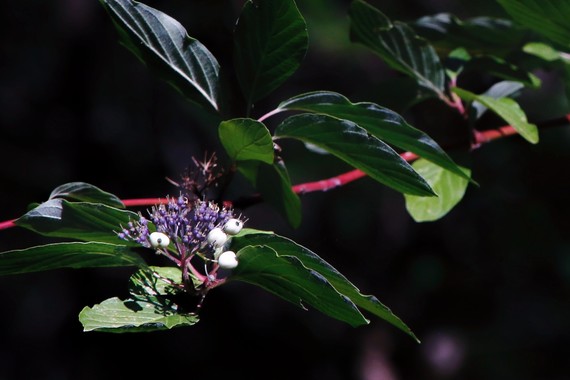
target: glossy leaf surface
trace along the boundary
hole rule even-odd
[[[257,0],[255,1],[246,1],[236,26],[234,54],[238,79],[245,97],[250,104],[264,97],[278,87],[296,71],[305,55],[308,43],[308,36],[305,22],[293,0]]]
[[[351,121],[339,119],[320,114],[302,114],[287,118],[278,126],[275,132],[275,137],[286,138],[293,138],[316,145],[366,173],[372,178],[398,191],[423,196],[432,196],[433,192],[425,180],[413,170],[409,164],[404,160],[393,149],[377,138],[368,134],[366,130]]]
[[[102,190],[99,188],[90,184],[82,182],[71,182],[57,187],[50,194],[49,199],[61,198],[73,201],[80,201],[85,202],[100,203],[117,208],[124,208],[124,205],[119,198],[112,194]]]
[[[219,134],[220,140],[229,156],[233,160],[254,160],[263,162],[267,164],[272,164],[274,160],[274,153],[273,142],[270,133],[263,123],[257,121],[252,119],[241,118],[224,121],[219,126]]]

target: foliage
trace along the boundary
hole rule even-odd
[[[200,162],[177,184],[181,196],[156,201],[148,216],[128,211],[119,197],[83,182],[67,183],[55,189],[47,199],[14,221],[15,225],[49,237],[71,240],[0,253],[0,274],[6,275],[65,268],[132,266],[137,270],[130,278],[129,299],[111,298],[81,311],[80,319],[85,331],[132,332],[160,330],[197,324],[203,299],[214,288],[237,281],[255,285],[302,308],[312,308],[354,327],[370,323],[362,311],[387,321],[416,340],[413,331],[374,296],[365,295],[340,272],[314,252],[273,232],[246,228],[235,234],[227,224],[248,222],[246,217],[236,211],[241,203],[224,199],[223,186],[238,173],[259,191],[249,202],[267,201],[294,227],[300,226],[302,213],[299,187],[294,187],[279,145],[285,139],[300,141],[310,150],[328,154],[354,169],[354,179],[365,175],[403,195],[410,215],[419,222],[441,219],[460,202],[469,184],[476,185],[469,168],[457,164],[448,150],[396,112],[373,102],[353,102],[337,92],[312,89],[283,100],[261,116],[253,116],[256,104],[278,90],[299,68],[309,47],[306,21],[293,0],[267,0],[245,1],[233,34],[233,67],[221,67],[215,56],[174,18],[144,4],[130,0],[100,0],[118,31],[122,43],[156,74],[164,79],[196,106],[219,117],[218,137],[225,152]],[[392,69],[416,83],[415,104],[436,99],[461,115],[471,142],[463,148],[474,148],[490,139],[480,124],[489,110],[530,143],[539,143],[538,126],[528,121],[524,110],[514,99],[521,91],[537,88],[541,83],[527,67],[531,58],[539,57],[544,65],[556,62],[567,67],[567,56],[556,49],[568,47],[570,32],[565,21],[570,14],[570,8],[553,0],[547,2],[498,0],[514,20],[486,18],[463,20],[448,14],[427,16],[413,22],[394,21],[366,1],[354,0],[349,9],[351,42],[371,52]],[[486,89],[459,88],[462,77],[474,74],[492,78],[492,84]],[[141,251],[154,252],[171,261],[169,266],[150,266]],[[218,259],[224,252],[236,252],[237,268],[224,267]],[[217,157],[224,155],[229,171],[218,172]],[[151,239],[153,232],[162,234],[158,244]],[[239,84],[239,92],[232,91],[232,79]],[[331,181],[342,186],[341,176]],[[246,104],[239,112],[236,104]]]

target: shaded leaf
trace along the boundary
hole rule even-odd
[[[401,22],[393,22],[377,9],[361,0],[356,0],[351,3],[349,14],[351,20],[350,29],[351,40],[362,44],[380,56],[390,67],[416,79],[418,84],[430,90],[440,98],[445,98],[444,88],[445,80],[444,70],[438,56],[432,46],[425,40],[416,35],[412,28]]]
[[[275,250],[267,246],[246,246],[238,251],[237,255],[239,264],[232,272],[231,279],[249,283],[260,287],[294,304],[303,308],[305,304],[311,306],[329,316],[355,326],[363,325],[368,323],[351,300],[341,294],[329,283],[327,279],[318,272],[305,267],[298,258],[291,256],[279,256]]]
[[[433,139],[423,132],[411,126],[398,114],[388,109],[372,103],[352,103],[344,96],[335,92],[317,91],[296,96],[281,103],[278,108],[282,109],[306,111],[325,114],[337,118],[352,121],[374,136],[404,150],[411,151],[459,175],[465,175],[446,153]]]
[[[420,35],[429,40],[431,44],[444,51],[450,51],[460,47],[467,49],[473,54],[491,54],[503,57],[511,51],[519,49],[526,40],[528,33],[526,29],[516,25],[510,20],[506,19],[487,17],[478,17],[465,20],[461,20],[452,14],[445,13],[425,16],[409,24]]]
[[[481,56],[479,57],[473,57],[464,67],[464,72],[472,71],[476,71],[490,74],[498,78],[519,82],[531,88],[538,88],[541,83],[540,79],[533,74],[514,65],[500,58],[491,56]]]
[[[252,119],[241,118],[224,121],[219,125],[219,136],[222,144],[232,160],[254,160],[261,161],[268,164],[272,164],[274,160],[274,151],[272,138],[270,133],[264,124]]]
[[[302,114],[287,118],[278,126],[275,132],[275,137],[286,138],[293,138],[313,144],[327,151],[356,168],[360,169],[374,179],[398,191],[423,196],[432,196],[433,192],[425,180],[415,172],[407,162],[401,158],[399,154],[379,139],[368,134],[366,130],[351,121],[343,120],[320,114]]]
[[[529,28],[566,48],[570,47],[570,26],[568,22],[570,18],[570,2],[562,0],[497,0],[500,5],[504,8],[515,21]]]
[[[220,109],[219,91],[220,83],[219,73],[220,69],[216,59],[205,46],[195,39],[188,36],[185,28],[176,20],[162,12],[141,3],[130,0],[100,0],[112,17],[120,34],[122,41],[137,57],[157,71],[172,85],[192,100],[200,104],[216,110]]]
[[[117,244],[137,246],[137,243],[119,239],[115,232],[120,230],[122,225],[126,226],[130,219],[138,219],[139,215],[130,211],[117,209],[100,203],[74,202],[69,202],[63,199],[57,198],[44,202],[15,221],[15,224],[46,236],[69,238],[88,241],[96,241]]]
[[[7,251],[0,254],[0,275],[17,274],[67,268],[117,267],[124,266],[144,266],[145,264],[141,257],[124,245],[119,245],[95,242],[65,242],[44,245],[18,250]]]
[[[73,201],[100,203],[117,208],[124,208],[125,206],[119,198],[112,194],[104,191],[97,187],[87,183],[81,182],[71,182],[57,187],[50,194],[49,199],[61,198]]]
[[[327,279],[335,288],[339,292],[351,299],[357,306],[390,323],[413,338],[418,341],[417,337],[413,333],[407,326],[374,296],[361,294],[358,288],[356,287],[331,265],[313,252],[289,239],[284,237],[263,231],[248,230],[245,234],[236,236],[232,240],[232,249],[239,250],[244,247],[257,245],[270,247],[280,256],[293,256],[300,260],[305,267],[313,270],[319,273]]]
[[[469,101],[476,101],[488,108],[506,121],[524,138],[535,145],[539,141],[538,130],[536,125],[528,123],[526,116],[524,112],[516,101],[510,98],[503,97],[495,99],[489,96],[481,95],[477,95],[466,90],[455,88],[452,90],[464,100]]]
[[[261,1],[246,1],[236,26],[235,35],[234,55],[236,64],[237,76],[243,92],[249,104],[263,98],[279,86],[296,71],[305,55],[308,43],[308,36],[304,20],[293,0],[263,0]]]
[[[415,161],[412,165],[416,171],[423,176],[438,195],[438,197],[418,197],[409,195],[405,195],[406,207],[409,213],[416,222],[436,221],[446,215],[464,196],[468,183],[466,179],[448,171],[425,160],[420,159]],[[470,175],[470,169],[464,168],[466,175]]]

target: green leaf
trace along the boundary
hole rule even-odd
[[[313,144],[327,151],[356,168],[361,170],[372,178],[400,192],[423,196],[432,196],[433,192],[425,180],[415,172],[409,164],[404,160],[394,150],[377,138],[368,134],[366,130],[351,121],[334,118],[326,115],[314,114],[302,114],[287,118],[278,126],[275,132],[275,137],[286,138],[293,138]]]
[[[246,231],[248,232],[237,236],[232,239],[232,249],[239,251],[241,249],[248,246],[266,246],[272,248],[280,256],[292,256],[301,261],[304,266],[319,273],[327,279],[334,287],[337,291],[351,299],[357,306],[390,323],[413,338],[418,341],[417,337],[413,333],[405,324],[374,296],[361,294],[358,288],[349,281],[339,272],[332,266],[313,252],[289,239],[281,236],[261,231]]]
[[[252,119],[241,118],[224,121],[219,125],[219,135],[221,142],[229,156],[233,160],[257,160],[268,164],[272,164],[274,160],[274,151],[272,138],[270,133],[264,124]]]
[[[526,116],[524,112],[515,100],[505,97],[496,99],[489,96],[481,95],[477,95],[466,90],[458,88],[452,90],[464,100],[469,101],[475,101],[481,103],[506,121],[524,138],[528,141],[534,144],[538,143],[539,139],[538,132],[536,125],[528,123]]]
[[[308,36],[305,22],[293,0],[263,0],[259,1],[246,1],[236,26],[235,33],[234,56],[238,79],[244,94],[249,104],[263,98],[279,86],[296,71],[305,55],[308,43]]]
[[[536,42],[532,42],[526,44],[523,48],[524,52],[541,58],[544,60],[551,62],[560,60],[564,61],[568,64],[568,59],[566,55],[555,49],[551,46],[543,43]]]
[[[356,327],[368,323],[368,322],[351,300],[341,294],[318,272],[305,267],[298,258],[291,256],[280,256],[272,248],[265,246],[246,246],[237,252],[239,263],[238,267],[234,269],[230,278],[258,286],[278,296],[303,308],[305,304],[309,305],[329,316]]]
[[[362,44],[380,56],[390,67],[416,79],[419,85],[430,90],[441,98],[445,97],[444,89],[445,75],[443,67],[433,47],[425,40],[417,36],[413,30],[405,24],[400,22],[392,22],[382,13],[377,9],[361,0],[356,0],[351,3],[349,14],[351,20],[350,29],[351,40]]]
[[[7,275],[67,268],[117,267],[124,266],[144,266],[145,264],[141,257],[124,245],[119,245],[94,242],[64,242],[32,247],[26,249],[7,251],[0,254],[0,275]]]
[[[104,301],[91,307],[86,307],[79,313],[79,319],[83,326],[85,332],[92,331],[112,332],[116,333],[133,332],[145,332],[172,329],[174,327],[189,326],[198,323],[199,318],[196,314],[188,313],[184,314],[177,311],[176,308],[169,308],[149,302],[138,300],[128,299],[123,301],[116,297]]]
[[[570,47],[570,26],[568,22],[570,18],[570,2],[563,0],[497,0],[500,5],[504,8],[515,21],[529,28],[566,48]]]
[[[495,83],[495,84],[482,94],[483,95],[496,99],[507,97],[513,97],[519,93],[524,87],[520,82],[505,81]],[[475,111],[475,119],[479,119],[489,108],[478,102],[474,102],[472,105]]]
[[[137,246],[137,243],[120,240],[114,231],[119,231],[122,225],[126,225],[132,219],[138,219],[139,215],[130,211],[117,209],[100,203],[70,202],[59,198],[44,202],[15,221],[15,224],[46,236],[69,238],[88,241],[96,241],[117,244]]]
[[[466,179],[450,172],[423,159],[418,159],[412,165],[416,171],[424,177],[438,195],[438,197],[418,197],[409,195],[405,195],[406,207],[413,219],[417,222],[434,221],[440,219],[450,211],[464,196],[468,183]],[[470,170],[466,168],[462,168],[468,177],[470,174]]]
[[[341,119],[352,121],[377,138],[402,149],[413,152],[459,175],[465,175],[445,152],[430,136],[411,126],[397,113],[373,103],[352,103],[344,96],[335,92],[323,91],[317,91],[296,96],[281,103],[278,109],[297,110],[320,113]]]
[[[193,38],[189,37],[185,29],[178,21],[158,10],[132,0],[100,0],[112,17],[123,42],[136,56],[161,74],[164,79],[193,101],[216,110],[220,109],[220,97],[219,90],[220,84],[219,65],[216,59],[203,44]]]
[[[49,199],[61,198],[73,201],[100,203],[117,208],[123,208],[125,207],[123,203],[119,198],[112,194],[104,191],[97,187],[87,183],[79,182],[71,182],[57,187],[50,194]]]
[[[520,48],[528,36],[527,30],[516,25],[510,20],[506,19],[487,17],[477,17],[465,20],[461,20],[452,14],[445,13],[425,16],[409,24],[418,34],[427,39],[442,52],[451,51],[459,47],[466,49],[473,54],[490,54],[503,57],[509,53]]]

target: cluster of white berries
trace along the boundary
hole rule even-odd
[[[235,252],[224,249],[231,236],[236,235],[243,229],[243,221],[233,218],[227,221],[221,228],[217,227],[212,229],[207,236],[207,242],[215,248],[214,257],[221,268],[230,269],[237,267],[238,263]],[[166,234],[159,232],[152,232],[149,237],[150,243],[153,248],[161,248],[166,249],[170,243],[170,239]]]
[[[238,263],[236,253],[232,251],[226,250],[224,248],[230,237],[239,233],[243,227],[243,222],[238,219],[232,218],[225,223],[222,228],[217,227],[213,229],[208,233],[207,240],[216,250],[213,257],[218,260],[218,264],[221,268],[230,269],[237,267]]]

